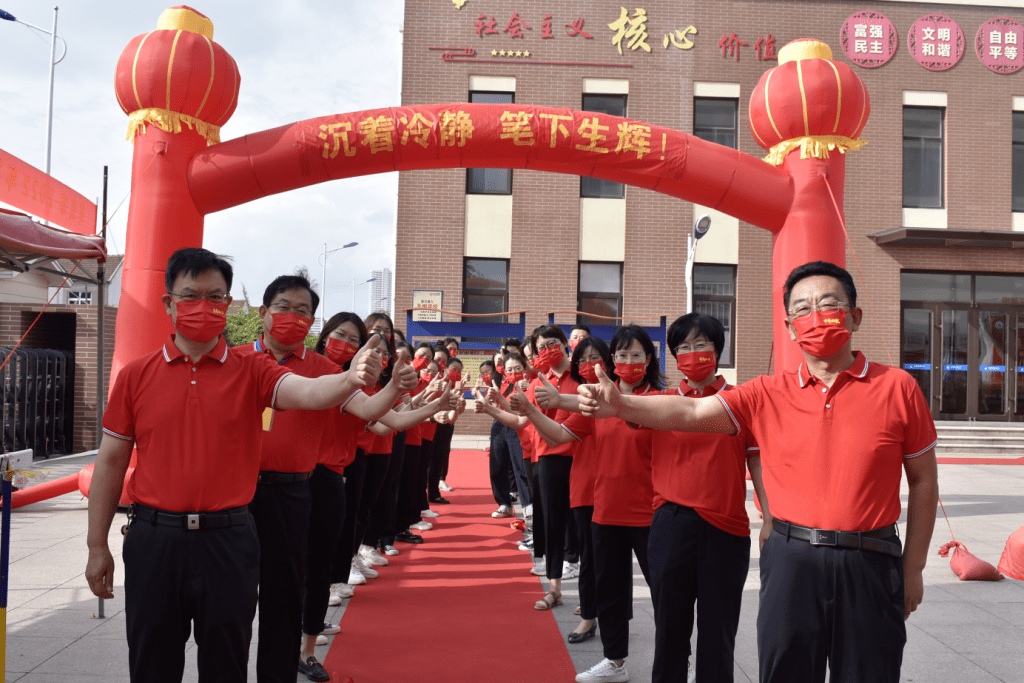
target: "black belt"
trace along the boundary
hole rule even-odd
[[[310,478],[312,472],[287,472],[265,471],[260,471],[257,482],[260,484],[281,484],[301,482]]]
[[[244,525],[250,518],[247,505],[214,512],[170,512],[139,504],[134,504],[130,507],[129,514],[130,523],[139,520],[147,522],[153,525],[176,527],[190,530],[213,529]]]
[[[808,542],[814,546],[841,547],[872,551],[889,555],[895,557],[902,557],[902,552],[900,546],[880,539],[887,539],[896,535],[896,524],[876,529],[857,532],[849,532],[834,530],[822,530],[795,525],[778,519],[773,519],[773,529],[786,537]]]

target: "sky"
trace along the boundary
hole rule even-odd
[[[190,0],[191,5],[214,21],[214,39],[236,60],[241,76],[239,103],[231,119],[220,129],[223,141],[308,118],[400,104],[402,0],[375,0],[372,5],[333,0]],[[394,268],[397,172],[330,182],[262,199],[206,216],[204,247],[233,257],[235,275],[232,295],[240,299],[244,285],[251,301],[258,301],[270,280],[305,265],[318,283],[322,280],[321,253],[356,240],[360,245],[331,254],[327,260],[327,314],[352,308],[353,283],[369,280],[372,269]],[[108,223],[107,253],[124,253],[129,199],[118,208],[130,191],[132,147],[125,139],[127,120],[114,95],[114,70],[120,53],[134,36],[153,30],[163,9],[178,3],[171,0],[63,0],[59,5],[57,34],[67,41],[67,57],[55,67],[51,166],[53,177],[94,201],[101,197],[103,165],[109,166],[108,216],[118,209]],[[44,170],[50,39],[19,24],[0,20],[0,149]],[[52,4],[37,0],[0,0],[0,7],[24,22],[50,30],[53,20]],[[356,312],[365,317],[368,312],[368,284],[355,287]]]

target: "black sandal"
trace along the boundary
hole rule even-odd
[[[330,680],[330,676],[324,667],[319,663],[315,657],[312,656],[307,658],[305,662],[298,662],[298,671],[306,676],[309,680],[322,683]]]

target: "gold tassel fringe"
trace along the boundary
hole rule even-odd
[[[800,159],[814,158],[827,159],[831,151],[838,150],[844,154],[848,151],[858,149],[868,143],[865,141],[852,139],[844,136],[832,135],[808,136],[790,139],[777,144],[770,149],[769,153],[764,159],[767,163],[778,166],[782,164],[786,155],[800,147]]]
[[[213,125],[188,115],[157,108],[146,108],[130,113],[126,138],[128,142],[133,142],[136,135],[145,133],[145,124],[149,123],[168,133],[181,133],[183,122],[204,137],[210,145],[218,144],[220,140],[220,126]]]

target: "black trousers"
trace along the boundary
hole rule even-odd
[[[387,545],[393,545],[395,541],[397,518],[397,506],[399,487],[405,454],[405,444],[407,433],[403,431],[394,434],[391,456],[382,491],[371,511],[369,526],[363,543],[373,547]]]
[[[307,635],[318,635],[322,629],[327,613],[332,571],[335,553],[345,517],[346,501],[346,486],[342,475],[322,465],[318,465],[309,481],[311,502],[306,549],[306,570],[302,599],[302,632]],[[346,560],[345,571],[349,570],[349,560]]]
[[[136,519],[124,540],[122,556],[125,564],[125,614],[131,680],[140,683],[181,682],[184,673],[185,650],[193,623],[197,648],[199,681],[203,683],[246,682],[252,622],[256,612],[259,575],[260,547],[255,525],[251,518],[243,526],[189,531],[179,527],[157,526]]]
[[[399,481],[396,510],[396,520],[395,529],[397,533],[407,530],[410,524],[419,521],[421,509],[418,505],[417,487],[421,445],[405,445],[405,452]]]
[[[650,527],[630,527],[592,523],[594,570],[596,590],[596,609],[605,658],[615,660],[628,657],[629,621],[632,616],[632,593],[633,579],[632,558],[635,553],[642,572],[649,585],[651,581],[648,559],[648,546]],[[680,681],[687,680],[685,675]]]
[[[539,463],[534,463],[530,460],[524,460],[524,467],[531,490],[533,501],[533,531],[534,549],[533,554],[536,559],[544,558],[546,541],[544,523],[544,513],[543,502],[540,494],[539,473]]]
[[[544,511],[543,521],[545,541],[546,576],[550,579],[561,579],[565,552],[566,527],[570,513],[569,502],[569,482],[573,457],[565,455],[546,455],[540,457],[537,464],[541,498]]]
[[[249,507],[255,523],[261,548],[260,563],[259,617],[256,672],[259,683],[285,681],[292,683],[300,651],[298,634],[301,628],[302,608],[301,596],[306,562],[306,546],[311,504],[309,480],[277,484],[258,484],[254,498]]]
[[[361,498],[359,503],[352,545],[353,556],[358,550],[360,545],[366,542],[370,525],[371,511],[381,496],[391,461],[391,453],[372,453],[366,455],[366,470]],[[371,542],[376,545],[376,538]]]
[[[804,541],[792,539],[773,531],[762,550],[760,561],[761,587],[757,625],[761,683],[819,683],[825,680],[826,663],[834,681],[871,681],[875,683],[895,683],[899,680],[906,635],[904,618],[904,577],[902,559],[873,551],[811,545]],[[894,535],[889,541],[899,549],[900,540]]]
[[[650,575],[656,630],[652,682],[663,683],[686,680],[695,602],[697,606],[697,680],[711,682],[733,682],[735,638],[739,620],[743,587],[749,568],[750,538],[732,535],[706,522],[694,509],[668,502],[655,511],[650,529],[649,551]]]
[[[514,487],[518,494],[520,503],[524,508],[535,501],[528,481],[521,443],[517,433],[513,428],[505,427],[506,441],[509,450],[514,482]]]
[[[580,533],[577,528],[577,521],[575,515],[570,511],[566,519],[565,534],[564,561],[571,563],[576,563],[580,562],[580,555],[581,551],[579,537]]]
[[[418,506],[415,511],[417,517],[410,523],[414,523],[420,519],[419,512],[429,509],[429,503],[427,493],[427,482],[429,465],[432,457],[434,444],[433,440],[424,439],[421,445],[419,462],[418,463],[416,487],[416,502]]]
[[[594,506],[582,506],[572,508],[578,539],[580,570],[578,584],[580,599],[580,617],[585,620],[597,618],[597,602],[594,558],[591,528]]]
[[[440,497],[439,483],[447,471],[450,458],[451,443],[454,431],[454,424],[439,424],[436,429],[433,449],[428,468],[428,499],[433,500]]]
[[[355,458],[344,470],[345,488],[345,512],[341,530],[335,549],[331,573],[331,583],[347,583],[350,572],[355,534],[356,520],[362,496],[364,482],[366,474],[367,456],[361,449],[357,447]]]
[[[509,450],[505,432],[507,428],[495,419],[492,423],[491,432],[489,462],[490,481],[495,502],[500,506],[512,506],[509,482],[512,472],[511,455]]]

